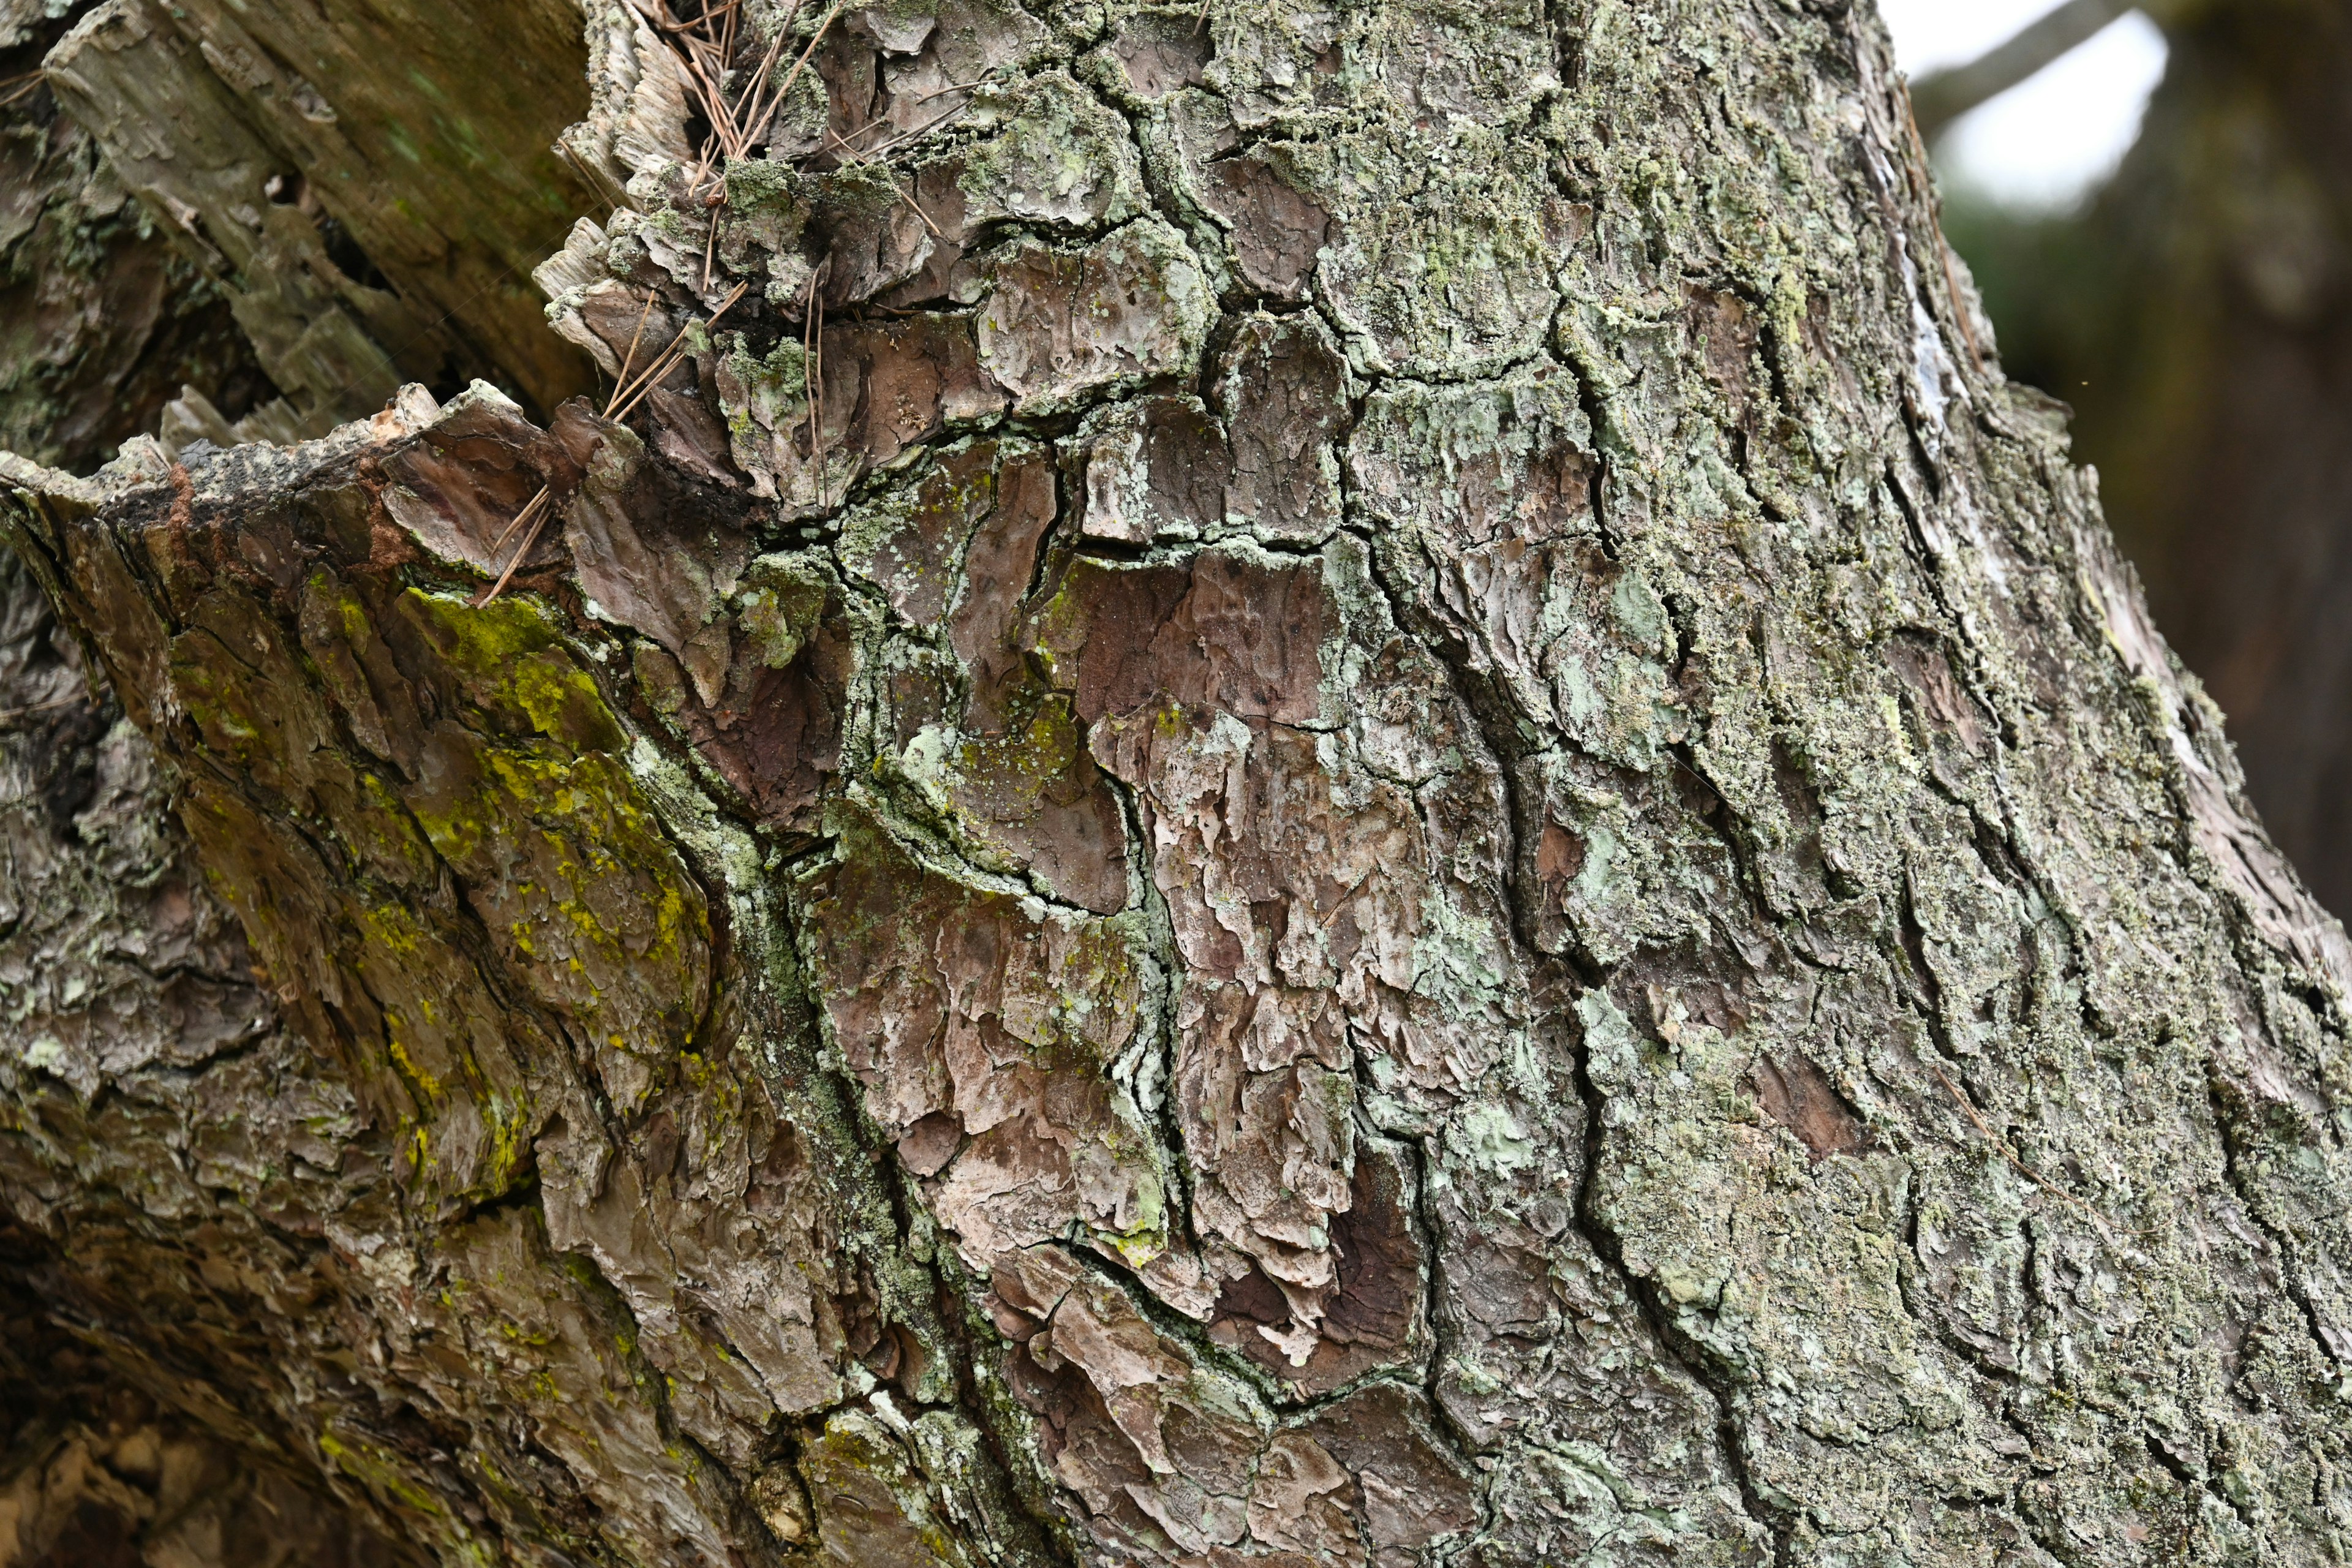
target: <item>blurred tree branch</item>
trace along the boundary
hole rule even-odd
[[[2130,0],[2068,0],[1971,62],[1931,73],[1912,85],[1912,98],[1919,130],[1930,141],[1966,112],[2040,72],[2133,9],[2144,10],[2161,25],[2183,7],[2177,4],[2154,3],[2135,6]]]
[[[2137,142],[2113,180],[2072,212],[2007,210],[1958,182],[1947,194],[1946,231],[1982,287],[2006,374],[2060,394],[2076,408],[2074,455],[2098,470],[2107,516],[2144,581],[2158,626],[2224,710],[2263,821],[2328,907],[2352,912],[2352,13],[2338,0],[2153,0],[2144,7],[2165,31],[2170,57]]]

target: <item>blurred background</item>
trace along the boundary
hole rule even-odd
[[[1971,266],[1998,329],[2004,369],[2074,405],[2077,458],[2098,468],[2109,521],[2145,581],[2158,625],[2227,713],[2254,800],[2273,833],[2329,909],[2352,915],[2352,0],[1880,0],[1939,170],[1948,237]]]

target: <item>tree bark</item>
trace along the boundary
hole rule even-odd
[[[614,209],[538,268],[558,331],[623,385],[539,421],[488,384],[444,399],[421,387],[308,445],[125,448],[92,480],[0,457],[10,537],[156,757],[184,834],[143,851],[205,881],[113,871],[89,820],[7,940],[69,948],[81,921],[186,945],[124,979],[200,977],[210,1012],[138,993],[111,1022],[26,1030],[1,1063],[5,1191],[43,1309],[181,1420],[298,1477],[352,1534],[455,1563],[1327,1564],[2333,1562],[2352,1526],[2344,940],[2251,817],[2219,717],[2156,635],[2048,399],[1999,377],[1869,9],[1777,0],[1308,8],[932,4],[794,9],[746,4],[733,85],[779,107],[715,162],[676,35],[618,5],[590,16],[587,113],[562,145]],[[85,1016],[88,984],[22,1011]]]

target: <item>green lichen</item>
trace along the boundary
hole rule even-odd
[[[744,571],[735,602],[737,628],[768,668],[782,669],[791,663],[814,632],[832,586],[823,569],[806,556],[772,554],[755,559]]]
[[[315,1437],[320,1453],[338,1469],[380,1497],[390,1500],[423,1521],[455,1562],[471,1568],[498,1568],[501,1557],[494,1544],[477,1536],[452,1514],[447,1500],[414,1480],[412,1468],[403,1455],[330,1427],[320,1431]]]
[[[799,342],[788,338],[778,342],[765,355],[753,355],[741,334],[721,333],[726,371],[745,392],[740,402],[730,400],[726,410],[731,435],[740,444],[758,440],[761,431],[782,429],[804,407],[808,395],[807,353]]]
[[[571,654],[548,610],[525,596],[502,597],[478,608],[464,599],[412,589],[404,596],[403,607],[421,623],[461,692],[497,722],[569,748],[618,754],[625,746],[625,731],[590,673]]]
[[[1073,228],[1122,223],[1145,212],[1149,202],[1138,150],[1125,121],[1063,71],[1052,69],[1014,84],[984,84],[972,94],[969,107],[956,122],[958,131],[994,132],[960,156],[959,182],[965,197],[968,220],[977,224],[1007,219]]]

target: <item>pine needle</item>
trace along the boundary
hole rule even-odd
[[[820,511],[826,509],[829,486],[824,465],[826,455],[823,424],[824,394],[823,327],[824,304],[818,287],[831,270],[830,254],[811,272],[803,310],[803,371],[809,403],[811,464],[816,481]]]
[[[26,717],[74,706],[90,700],[88,694],[77,694],[24,706],[11,710],[0,710],[0,722],[7,722]]]
[[[739,284],[705,322],[689,324],[679,331],[661,355],[638,376],[627,394],[606,417],[616,421],[625,419],[668,371],[686,355],[688,339],[697,324],[706,327],[712,325],[740,300],[751,285],[748,279]]]
[[[624,366],[624,378],[608,403],[605,418],[616,421],[625,418],[666,374],[685,356],[687,342],[695,323],[681,329],[660,355],[632,381],[627,379],[655,295],[651,289]],[[542,486],[508,524],[488,551],[494,560],[505,542],[528,523],[528,531],[491,588],[474,602],[477,608],[494,601],[505,591],[522,562],[527,559],[553,510],[551,488]],[[702,326],[712,324],[739,300],[749,288],[748,281],[740,284]]]
[[[1939,1064],[1930,1057],[1924,1059],[1974,1127],[2002,1158],[2021,1177],[2032,1185],[2083,1215],[2111,1245],[2121,1245],[2105,1219],[2085,1203],[2030,1170],[2004,1142]]]
[[[551,489],[543,485],[530,500],[493,543],[489,554],[495,559],[499,550],[527,519],[532,520],[529,531],[492,587],[473,602],[473,607],[478,608],[496,599],[504,591],[517,569],[534,546],[550,507]]]
[[[757,112],[765,86],[765,71],[756,86],[751,110],[747,110],[746,121],[749,127],[744,139],[747,147],[763,139],[768,126],[821,43],[833,22],[845,7],[845,0],[835,0],[813,33],[809,43],[777,90],[773,100],[768,103],[763,115]]]
[[[655,289],[649,288],[645,304],[628,349],[616,377],[613,393],[606,408],[606,417],[610,417],[620,398],[623,386],[630,374],[656,292]]]
[[[682,33],[699,27],[706,28],[712,18],[738,11],[741,0],[729,0],[726,5],[706,11],[691,22],[680,22],[669,16],[666,5],[662,9],[662,16],[656,20],[656,26],[665,32]],[[732,21],[730,16],[730,26],[731,32]]]
[[[881,158],[938,128],[970,110],[971,104],[958,104],[920,125],[909,129],[856,155],[868,160]]]
[[[848,161],[856,165],[874,168],[888,182],[898,197],[924,224],[935,237],[946,240],[944,233],[905,187],[898,183],[896,174],[872,157],[860,153],[837,134],[828,132],[836,150]]]

